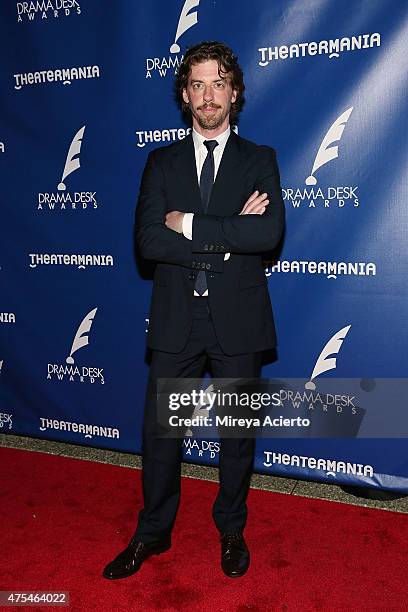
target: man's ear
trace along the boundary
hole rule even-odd
[[[189,99],[187,95],[186,89],[183,89],[182,93],[183,101],[187,104],[189,104]]]
[[[231,99],[231,103],[235,103],[237,99],[238,95],[238,94],[237,90],[233,90]]]

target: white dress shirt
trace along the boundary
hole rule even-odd
[[[230,132],[230,126],[228,126],[226,130],[221,134],[214,138],[207,138],[199,134],[193,127],[192,135],[194,146],[198,182],[200,179],[201,171],[205,160],[208,153],[207,149],[203,143],[207,140],[216,140],[219,144],[215,148],[213,153],[214,157],[214,181],[215,181],[222,157]],[[192,240],[192,230],[194,213],[185,213],[183,218],[182,227],[183,234],[187,239]],[[227,253],[224,256],[224,260],[228,259],[231,254]],[[208,296],[208,289],[204,292],[203,296]],[[194,289],[194,295],[197,296],[199,295]]]

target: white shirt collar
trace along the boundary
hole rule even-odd
[[[195,149],[197,151],[205,140],[216,140],[220,146],[216,148],[219,150],[224,148],[230,134],[231,130],[230,125],[228,125],[227,129],[222,133],[214,138],[208,138],[203,136],[199,133],[193,127],[192,131],[192,135]]]

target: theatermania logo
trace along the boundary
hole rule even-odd
[[[76,0],[36,0],[34,1],[25,1],[16,3],[17,17],[17,22],[22,22],[40,20],[57,19],[63,17],[68,17],[71,15],[81,15],[81,10],[80,3]]]
[[[94,365],[76,365],[77,352],[85,347],[90,343],[89,338],[90,333],[97,310],[95,307],[84,317],[77,329],[74,336],[70,351],[65,360],[65,363],[47,363],[47,380],[56,380],[60,381],[67,380],[70,382],[95,383],[105,384],[103,369]]]
[[[15,324],[16,322],[16,316],[14,312],[1,312],[0,310],[0,323],[8,323]]]
[[[183,35],[187,31],[198,23],[198,13],[197,9],[201,0],[185,0],[181,9],[173,43],[169,47],[170,55],[159,57],[152,57],[146,58],[146,63],[145,70],[146,74],[145,78],[152,78],[153,74],[161,78],[166,77],[168,73],[174,75],[183,58],[180,52],[179,40]]]
[[[37,210],[46,211],[91,210],[96,209],[98,205],[96,195],[96,191],[69,191],[67,188],[67,179],[71,180],[71,176],[81,167],[80,158],[81,149],[86,125],[82,126],[74,136],[69,146],[61,176],[55,191],[38,193],[38,199]]]
[[[308,471],[315,470],[322,472],[325,475],[335,477],[342,474],[347,474],[365,477],[374,477],[374,470],[373,466],[364,464],[350,462],[341,460],[307,456],[290,455],[286,453],[276,452],[272,451],[264,451],[264,458],[263,465],[268,468],[272,468],[276,465],[291,466],[304,469]]]
[[[338,157],[340,144],[345,149],[345,143],[341,143],[344,131],[352,113],[354,107],[349,107],[335,119],[325,134],[319,146],[309,173],[306,177],[304,182],[305,186],[288,187],[282,188],[283,198],[295,209],[307,208],[312,209],[320,208],[325,210],[349,207],[356,208],[360,206],[358,186],[354,185],[319,185],[320,175],[327,176],[324,170],[320,172],[323,167],[329,166],[327,170]],[[347,155],[346,151],[342,154]]]

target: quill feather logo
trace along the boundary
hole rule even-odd
[[[80,166],[79,156],[81,148],[82,140],[84,132],[86,126],[83,126],[75,135],[70,145],[67,156],[61,180],[57,187],[59,191],[65,191],[66,187],[64,183],[65,179],[73,172],[77,170]]]
[[[335,142],[340,141],[346,124],[353,110],[353,107],[351,107],[341,114],[330,127],[325,136],[320,146],[313,164],[312,171],[305,181],[306,185],[317,185],[317,180],[314,174],[318,169],[327,163],[338,157],[338,145],[332,146]]]
[[[195,406],[194,409],[193,413],[191,418],[193,419],[194,418],[201,415],[201,411],[204,410],[208,410],[207,405],[200,400]],[[210,393],[214,392],[214,388],[212,382],[204,391],[204,393]],[[185,436],[192,437],[193,435],[191,428],[188,428],[185,433]]]
[[[66,364],[74,364],[74,359],[72,356],[76,351],[89,344],[88,332],[89,332],[93,323],[94,318],[96,314],[97,308],[95,308],[88,313],[84,318],[78,328],[73,341],[71,349],[70,354],[66,359]]]
[[[180,53],[180,48],[177,42],[182,35],[190,28],[197,24],[198,20],[197,11],[189,12],[194,8],[199,6],[200,0],[185,0],[180,16],[175,37],[174,43],[171,45],[170,50],[171,53]]]
[[[305,384],[305,388],[311,390],[316,390],[316,384],[312,381],[319,375],[329,370],[336,368],[336,357],[331,357],[338,354],[346,336],[352,325],[348,325],[340,330],[330,338],[330,340],[326,343],[317,360],[309,381]]]

